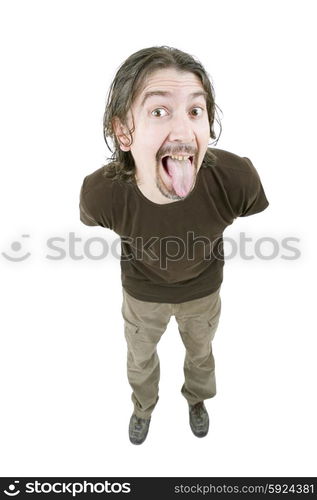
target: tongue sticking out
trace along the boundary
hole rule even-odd
[[[168,156],[166,163],[167,169],[169,174],[172,178],[173,187],[178,196],[183,197],[187,196],[193,184],[194,178],[194,166],[190,159],[184,160],[175,160]]]

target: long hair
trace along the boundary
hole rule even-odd
[[[135,182],[135,173],[136,169],[134,160],[130,151],[122,151],[114,130],[114,118],[116,117],[128,128],[130,137],[130,146],[132,142],[132,134],[135,130],[134,123],[132,118],[132,129],[129,129],[126,120],[128,112],[134,100],[138,95],[146,78],[155,71],[160,69],[171,68],[181,71],[191,72],[198,76],[207,95],[206,102],[210,128],[210,138],[216,139],[214,128],[215,118],[220,127],[220,132],[215,143],[217,142],[221,134],[222,127],[216,111],[215,96],[214,90],[208,74],[199,61],[191,55],[172,47],[164,46],[154,46],[137,51],[128,57],[119,68],[109,89],[103,120],[103,130],[104,138],[108,148],[112,153],[109,164],[104,165],[104,176],[123,181]],[[202,166],[207,167],[214,162],[214,156],[208,148]],[[109,146],[107,137],[111,139],[114,146],[114,151]]]

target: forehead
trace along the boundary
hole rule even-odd
[[[179,71],[174,68],[158,69],[149,75],[145,80],[135,100],[135,105],[141,105],[147,95],[151,92],[160,91],[167,92],[172,96],[185,97],[197,92],[203,92],[204,90],[201,81],[197,75],[191,72]]]

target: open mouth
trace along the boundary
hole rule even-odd
[[[169,177],[171,177],[170,173],[169,173],[167,165],[167,161],[170,155],[167,155],[163,157],[162,156],[161,161],[162,165],[166,173]],[[192,165],[194,158],[194,156],[189,156],[188,158]],[[180,164],[183,161],[185,160],[180,160]]]

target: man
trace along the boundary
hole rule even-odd
[[[141,444],[147,435],[153,410],[158,400],[159,364],[156,347],[169,322],[171,315],[175,315],[181,337],[186,349],[182,393],[188,402],[190,427],[196,437],[206,436],[209,428],[209,417],[203,401],[216,395],[215,368],[212,343],[218,324],[221,310],[220,289],[223,277],[222,233],[235,218],[255,214],[265,209],[268,204],[258,173],[249,159],[220,149],[208,148],[210,138],[214,139],[215,101],[212,85],[201,63],[188,54],[174,48],[164,46],[146,48],[131,55],[119,68],[110,88],[104,116],[104,136],[113,139],[114,151],[111,162],[85,177],[80,194],[80,218],[83,223],[90,226],[97,225],[114,230],[121,237],[122,309],[128,351],[127,356],[128,379],[133,391],[132,398],[134,409],[129,425],[129,436],[132,443]]]

